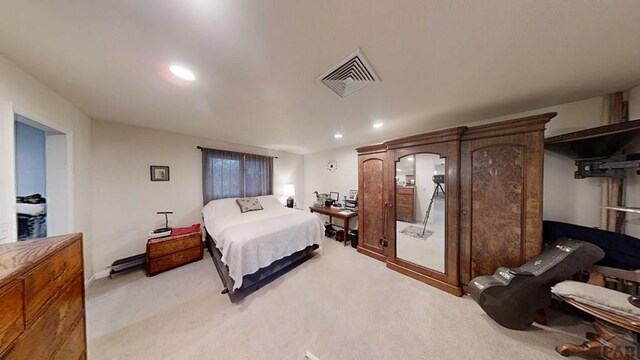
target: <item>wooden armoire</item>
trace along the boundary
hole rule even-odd
[[[517,267],[542,251],[542,219],[543,135],[545,124],[557,114],[546,113],[538,115],[472,127],[460,127],[415,135],[387,141],[379,144],[357,148],[359,168],[359,252],[385,262],[387,267],[456,295],[461,295],[472,278],[493,273],[500,266]],[[417,160],[421,154],[437,155],[444,165],[444,187],[446,191],[441,201],[443,243],[436,246],[442,253],[443,266],[428,267],[408,256],[398,256],[403,247],[402,241],[412,242],[412,252],[420,251],[421,244],[439,240],[435,235],[431,238],[409,238],[397,231],[396,227],[411,225],[396,220],[397,193],[403,194],[397,182],[396,164],[404,157],[413,156]],[[424,182],[415,186],[416,190],[426,186]],[[423,227],[419,222],[412,226]]]

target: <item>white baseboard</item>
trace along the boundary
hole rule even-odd
[[[110,275],[110,270],[106,270],[101,272],[96,273],[89,278],[90,279],[85,280],[85,288],[87,288],[92,285],[92,283],[96,280],[104,278]]]
[[[95,274],[93,275],[87,279],[85,279],[85,288],[86,288],[90,287],[95,280]]]

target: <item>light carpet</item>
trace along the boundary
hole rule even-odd
[[[465,357],[476,359],[560,359],[553,349],[559,342],[580,340],[567,335],[535,328],[528,331],[511,331],[493,323],[469,297],[455,297],[386,268],[383,263],[363,255],[330,239],[325,239],[322,253],[250,295],[241,304],[232,304],[226,295],[221,295],[222,284],[207,252],[204,260],[149,278],[139,271],[113,280],[103,279],[96,282],[87,290],[87,304],[89,355],[91,359],[304,359],[307,350],[321,360],[352,359],[459,359]],[[565,327],[570,328],[575,325],[569,322]]]

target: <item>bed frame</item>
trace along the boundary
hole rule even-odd
[[[262,268],[251,274],[244,276],[242,286],[233,292],[234,281],[229,275],[228,268],[221,260],[222,255],[216,246],[213,239],[205,228],[204,229],[206,238],[205,242],[224,287],[221,294],[228,294],[231,302],[235,303],[241,300],[249,294],[274,280],[293,268],[304,262],[311,257],[310,254],[320,246],[315,244],[307,247],[288,256],[278,260],[266,267]]]

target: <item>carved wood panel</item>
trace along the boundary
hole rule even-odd
[[[359,195],[359,207],[363,221],[363,245],[371,249],[382,251],[382,247],[379,242],[379,238],[383,233],[383,214],[384,208],[383,191],[384,163],[382,159],[378,158],[371,158],[362,160],[362,188]]]
[[[471,155],[472,160],[471,171],[471,195],[472,199],[471,210],[471,225],[472,229],[471,240],[471,278],[478,276],[492,274],[499,266],[515,267],[520,265],[523,257],[523,239],[524,173],[526,147],[519,145],[495,145],[474,150]]]

